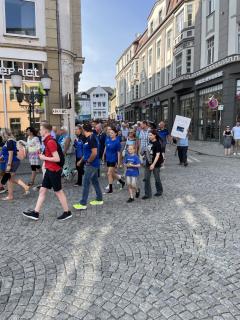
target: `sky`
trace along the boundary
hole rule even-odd
[[[147,18],[156,0],[82,0],[82,31],[83,53],[83,57],[85,57],[85,63],[83,66],[83,71],[79,85],[79,91],[85,91],[93,86],[108,86],[115,87],[115,66],[116,62],[123,52],[134,40],[137,33],[143,33],[147,25]]]

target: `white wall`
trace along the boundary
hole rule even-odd
[[[92,118],[103,118],[107,119],[109,114],[109,98],[108,94],[104,89],[99,86],[95,90],[94,89],[90,95],[91,104]],[[93,96],[97,94],[105,94],[105,97],[95,97]],[[98,107],[98,102],[101,102],[101,107]],[[102,103],[105,102],[105,108],[102,107]],[[98,112],[101,112],[102,116],[100,116],[99,117]],[[94,102],[96,103],[96,107],[94,107]],[[94,112],[97,112],[97,115],[94,115]],[[103,116],[103,112],[105,112],[105,117]]]

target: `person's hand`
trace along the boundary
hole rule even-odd
[[[45,155],[41,154],[39,154],[39,159],[43,161],[45,160]]]
[[[80,167],[81,163],[81,161],[80,159],[77,163],[77,167]]]
[[[153,171],[155,167],[155,165],[153,163],[150,167],[150,170]]]
[[[11,166],[12,165],[8,164],[7,163],[6,172],[10,172],[11,168]]]

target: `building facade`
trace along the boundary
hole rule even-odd
[[[109,118],[110,104],[110,99],[112,96],[114,91],[112,88],[108,87],[103,87],[99,86],[97,87],[93,87],[86,91],[85,93],[90,96],[90,101],[91,119],[105,119],[105,120]]]
[[[236,0],[227,1],[223,0],[158,0],[155,4],[148,18],[146,31],[136,39],[124,52],[117,62],[116,67],[117,107],[118,115],[128,120],[133,121],[144,119],[150,119],[157,122],[164,119],[170,128],[177,114],[192,118],[191,129],[194,138],[202,140],[218,140],[225,125],[232,125],[240,116],[240,3]]]
[[[89,94],[86,92],[81,92],[77,94],[76,97],[78,103],[79,109],[77,113],[77,120],[82,121],[86,120],[90,120],[92,116],[91,113],[91,103],[90,94]]]
[[[35,119],[37,123],[44,119],[55,125],[62,125],[69,126],[72,132],[75,124],[74,98],[83,64],[81,40],[81,4],[80,0],[68,0],[64,1],[54,0],[0,0],[0,11],[2,19],[0,21],[0,128],[5,127],[24,131],[29,124],[29,120],[27,112],[27,102],[23,106],[19,106],[11,84],[10,77],[12,72],[17,69],[23,74],[23,86],[22,90],[27,93],[31,91],[31,87],[36,91],[41,91],[40,80],[44,68],[48,69],[48,73],[52,78],[52,86],[48,96],[41,105],[36,105]],[[67,115],[62,116],[53,114],[52,109],[57,108],[69,108],[72,106]]]
[[[110,103],[109,118],[113,120],[117,119],[117,105],[116,94],[116,90],[115,88],[113,94],[110,99]]]

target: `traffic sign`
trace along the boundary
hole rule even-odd
[[[69,109],[52,109],[52,114],[56,115],[60,115],[69,114]]]
[[[224,109],[224,105],[219,105],[218,108],[219,111],[223,111]]]

